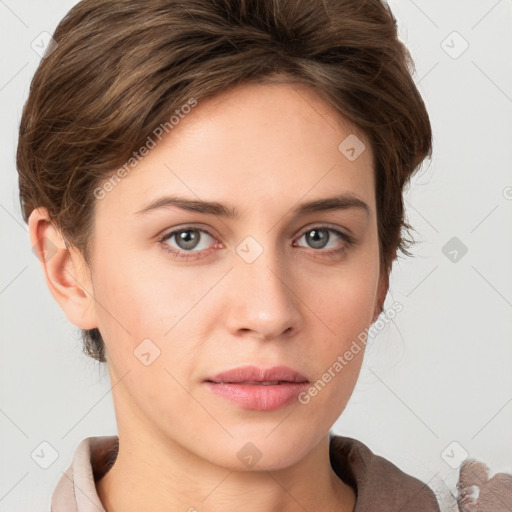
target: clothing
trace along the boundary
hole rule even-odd
[[[508,512],[512,511],[512,474],[506,473],[497,473],[490,478],[490,468],[485,464],[472,458],[468,458],[461,464],[459,480],[457,484],[458,494],[458,506],[460,512]]]
[[[338,476],[355,489],[357,496],[355,512],[439,512],[436,498],[428,486],[417,479],[408,475],[384,458],[373,454],[369,448],[361,442],[353,438],[331,435],[330,440],[330,459],[332,467]],[[70,467],[61,477],[53,494],[51,504],[51,512],[106,512],[97,494],[95,483],[115,464],[119,447],[118,436],[87,437],[78,445]]]

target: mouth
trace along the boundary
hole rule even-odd
[[[272,411],[290,404],[296,400],[298,394],[309,386],[309,381],[304,375],[286,366],[278,366],[266,369],[254,366],[244,366],[229,370],[207,378],[204,382],[208,389],[218,396],[242,408],[261,411]]]
[[[292,381],[251,381],[247,382],[229,381],[208,381],[206,382],[210,382],[218,384],[228,384],[251,385],[261,385],[266,386],[279,385],[292,383]]]
[[[206,381],[217,383],[222,383],[256,385],[279,385],[285,383],[305,383],[309,382],[306,377],[297,371],[287,366],[275,366],[267,369],[251,365],[247,365],[231,369],[220,373],[214,376],[207,378]]]

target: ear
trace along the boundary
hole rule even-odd
[[[69,321],[76,326],[83,329],[91,329],[98,326],[95,312],[92,282],[89,269],[79,251],[72,247],[68,247],[60,233],[52,223],[45,208],[37,208],[32,211],[28,221],[29,232],[32,249],[40,261],[49,290],[66,315]]]

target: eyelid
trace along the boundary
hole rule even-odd
[[[202,224],[197,224],[191,223],[189,224],[185,224],[176,226],[172,228],[166,229],[157,234],[155,238],[159,240],[169,237],[177,232],[190,230],[195,229],[202,232],[205,232],[213,238],[217,239],[221,237],[213,229],[206,227]]]
[[[301,236],[307,232],[314,229],[321,229],[323,228],[335,231],[348,238],[352,240],[354,238],[351,231],[347,228],[343,228],[338,225],[333,225],[328,223],[322,222],[324,223],[320,222],[315,224],[307,226],[306,228],[301,231]]]

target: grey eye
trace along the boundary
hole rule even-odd
[[[188,228],[174,231],[165,236],[165,238],[161,241],[167,241],[166,243],[179,250],[190,252],[194,250],[198,252],[211,246],[213,238],[209,233],[204,230],[196,228]],[[175,242],[171,245],[170,243],[173,238]]]

